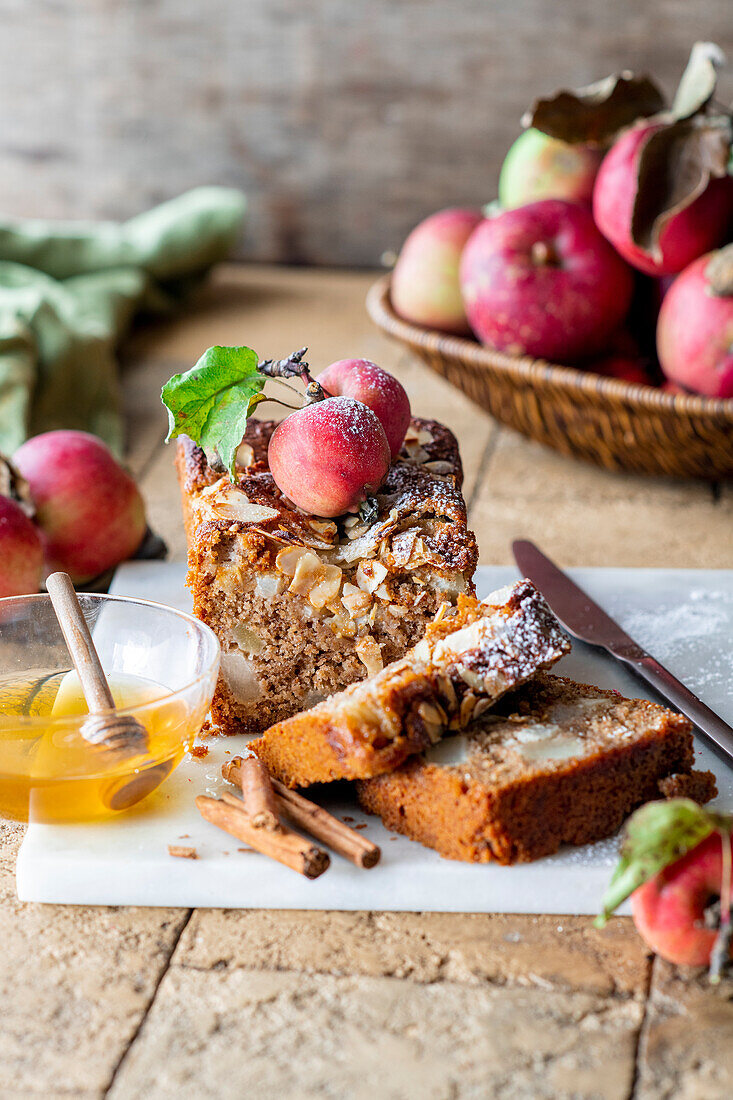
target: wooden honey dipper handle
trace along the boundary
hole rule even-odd
[[[147,747],[147,735],[143,726],[131,716],[117,715],[113,697],[71,579],[66,572],[54,572],[47,577],[46,586],[68,649],[79,678],[90,716],[82,727],[82,733],[89,742],[116,748],[123,748],[133,752],[144,752]]]

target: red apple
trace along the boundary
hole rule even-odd
[[[584,145],[572,145],[551,137],[531,127],[523,132],[512,145],[501,168],[498,189],[499,202],[504,209],[510,209],[544,199],[554,198],[591,203],[596,175],[602,158],[600,151]]]
[[[700,966],[708,964],[716,933],[715,928],[706,928],[704,922],[705,910],[720,898],[722,878],[722,848],[721,835],[717,832],[711,834],[679,860],[671,864],[632,893],[632,914],[637,929],[651,949],[669,962],[680,965]]]
[[[393,272],[391,284],[391,301],[396,312],[410,322],[450,333],[464,334],[469,331],[460,290],[458,273],[461,254],[467,240],[483,217],[476,209],[449,208],[432,215],[419,224],[406,239]]]
[[[83,583],[131,556],[141,543],[146,529],[143,500],[132,477],[124,470],[101,440],[87,433],[70,430],[57,430],[35,436],[22,445],[14,456],[14,462],[29,484],[45,546],[47,571],[62,570],[68,572],[75,583]]]
[[[657,327],[657,351],[662,370],[668,379],[690,391],[713,397],[724,398],[733,397],[733,295],[717,295],[711,288],[709,270],[711,262],[721,253],[711,253],[697,259],[681,272],[667,291],[660,310]]]
[[[308,513],[327,518],[353,511],[385,481],[390,465],[391,455],[388,441],[380,420],[372,410],[360,402],[344,395],[319,401],[291,414],[279,424],[271,437],[268,449],[268,464],[277,486],[296,505]]]
[[[598,231],[586,206],[559,200],[546,200],[502,213],[481,223],[468,241],[461,260],[460,279],[468,318],[475,335],[484,343],[503,351],[526,354],[558,361],[571,361],[597,352],[625,318],[632,296],[632,273]]]
[[[596,181],[593,198],[593,211],[596,222],[601,231],[627,261],[646,274],[657,276],[679,272],[693,260],[723,241],[733,213],[733,181],[729,178],[712,180],[704,191],[692,204],[669,219],[662,230],[659,243],[661,257],[654,257],[634,243],[631,236],[631,220],[636,193],[639,157],[645,141],[662,125],[643,122],[622,134],[613,145],[602,162]]]
[[[14,596],[38,592],[43,573],[43,548],[40,536],[36,527],[17,503],[7,497],[0,495],[0,597]]]
[[[637,358],[620,354],[611,354],[583,365],[585,369],[603,376],[637,384],[652,385],[652,381],[648,373],[645,369],[642,360]]]
[[[368,359],[342,359],[331,364],[316,378],[329,395],[351,397],[371,408],[381,422],[388,440],[393,458],[399,455],[411,417],[410,403],[405,390],[395,377]]]

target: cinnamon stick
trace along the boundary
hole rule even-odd
[[[269,774],[263,763],[256,757],[252,756],[242,760],[239,771],[243,808],[253,827],[274,830],[280,826],[278,807]]]
[[[276,779],[270,779],[275,794],[278,811],[288,818],[291,822],[329,846],[338,854],[365,869],[370,869],[378,863],[381,856],[380,848],[315,803],[287,787]],[[242,766],[249,762],[241,757],[236,757],[222,766],[222,776],[239,787],[242,781]]]
[[[196,807],[206,820],[246,843],[251,847],[311,879],[319,877],[330,865],[330,858],[327,853],[315,846],[307,839],[289,830],[278,827],[274,830],[253,827],[244,809],[230,802],[201,795],[196,798]],[[241,802],[236,798],[235,803]]]

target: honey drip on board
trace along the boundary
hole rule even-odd
[[[118,710],[147,704],[139,715],[148,733],[149,752],[143,756],[133,756],[88,744],[79,732],[87,710],[76,673],[62,670],[33,670],[20,676],[0,679],[0,816],[22,821],[59,823],[95,820],[132,806],[154,790],[181,760],[198,727],[198,719],[182,699],[171,699],[169,690],[149,680],[127,674],[110,675],[110,686]],[[38,720],[49,717],[48,726]]]

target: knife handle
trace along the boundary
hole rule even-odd
[[[733,766],[733,728],[707,706],[654,658],[646,654],[642,658],[626,659],[625,663],[671,703],[676,708],[688,717],[730,766]]]

